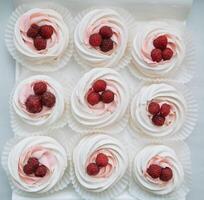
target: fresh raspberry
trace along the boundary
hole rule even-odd
[[[108,26],[104,26],[100,28],[99,32],[102,37],[103,38],[107,39],[112,37],[113,33],[112,29]]]
[[[34,40],[34,45],[35,47],[38,51],[41,50],[45,49],[47,45],[47,41],[40,36],[37,36]]]
[[[99,167],[94,163],[90,163],[87,167],[87,173],[88,175],[93,176],[97,175],[99,172]]]
[[[168,41],[166,36],[165,35],[161,35],[163,36],[160,36],[155,39],[154,39],[153,43],[154,47],[159,49],[164,50],[166,48]]]
[[[156,115],[154,115],[152,119],[152,121],[154,124],[154,125],[158,126],[162,126],[163,125],[165,121],[165,117],[162,116],[158,114]]]
[[[167,182],[172,179],[173,175],[173,173],[171,169],[172,168],[166,167],[162,169],[161,172],[160,179],[163,181]]]
[[[152,165],[151,164],[147,170],[147,173],[154,179],[159,178],[161,174],[162,169],[159,165],[153,164]]]
[[[39,30],[39,26],[36,24],[32,24],[28,30],[27,32],[27,36],[32,38],[36,38],[37,34],[38,36]]]
[[[88,103],[93,106],[99,103],[100,101],[100,95],[99,94],[95,92],[92,92],[88,94],[87,99]]]
[[[165,103],[163,104],[162,105],[160,110],[160,114],[164,117],[167,117],[165,116],[169,115],[171,107],[169,104]]]
[[[95,92],[100,92],[105,91],[106,87],[106,82],[103,80],[97,80],[95,83],[94,81],[93,88]]]
[[[113,49],[113,40],[111,39],[103,39],[101,45],[100,46],[100,50],[103,52],[107,52]]]
[[[43,165],[42,165],[38,166],[38,167],[35,172],[35,176],[38,177],[44,177],[46,175],[47,171],[47,167]]]
[[[89,44],[94,47],[97,47],[101,45],[102,39],[101,35],[97,33],[93,34],[89,37]]]
[[[23,167],[24,174],[25,173],[27,175],[31,175],[34,171],[33,172],[33,167],[31,165],[27,164]]]
[[[45,106],[50,108],[54,106],[56,101],[55,95],[50,92],[46,92],[42,95],[41,99],[42,97],[42,104]]]
[[[103,92],[101,96],[102,97],[102,101],[105,103],[111,103],[114,99],[114,93],[112,91],[108,90],[107,90]]]
[[[28,166],[29,164],[32,168],[34,172],[38,167],[39,165],[39,163],[38,159],[34,157],[30,157],[28,160],[27,164],[28,162]]]
[[[47,91],[47,84],[45,82],[41,81],[37,82],[36,82],[33,87],[34,93],[37,95],[41,95]]]
[[[28,112],[33,113],[37,113],[41,112],[42,108],[41,98],[39,96],[35,95],[30,95],[27,99],[25,103],[26,108]]]
[[[101,153],[99,153],[96,158],[96,163],[98,167],[106,167],[108,164],[108,158],[105,154]]]
[[[45,39],[47,39],[51,38],[52,35],[54,30],[52,26],[50,25],[43,25],[42,27],[41,25],[39,32],[41,36]]]
[[[173,51],[169,48],[167,48],[162,51],[162,56],[163,60],[170,60],[171,59],[173,55]]]
[[[152,60],[156,62],[160,62],[162,59],[162,51],[159,49],[153,49],[151,52],[151,56]]]
[[[160,105],[159,104],[155,102],[151,102],[148,106],[148,110],[150,114],[155,115],[159,113],[160,109]]]

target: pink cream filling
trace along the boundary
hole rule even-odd
[[[37,53],[42,54],[46,54],[49,48],[52,48],[55,44],[59,42],[60,33],[59,33],[57,24],[55,24],[55,23],[51,17],[47,14],[41,12],[38,12],[29,14],[26,13],[20,17],[19,22],[19,27],[22,38],[26,45],[30,48]],[[47,25],[51,25],[54,29],[54,31],[52,37],[49,39],[47,39],[47,45],[46,49],[42,50],[39,51],[35,49],[33,42],[33,39],[27,36],[27,32],[30,27],[33,23],[39,25],[37,26]]]
[[[91,35],[95,33],[99,33],[100,28],[104,26],[108,26],[112,28],[113,34],[111,38],[114,42],[114,46],[112,50],[107,52],[102,52],[99,47],[96,47],[96,50],[100,51],[102,53],[107,55],[111,55],[115,50],[119,46],[121,45],[121,35],[119,31],[118,32],[118,27],[114,24],[109,22],[109,19],[103,18],[105,19],[99,20],[94,24],[88,27],[87,28],[86,32],[84,34],[84,41],[86,46],[87,44],[88,48],[93,48],[89,43],[90,34]]]
[[[37,81],[32,82],[34,83],[28,83],[24,84],[20,91],[20,93],[18,99],[19,104],[24,112],[30,116],[34,118],[39,118],[46,115],[49,115],[51,111],[54,108],[50,108],[43,106],[43,108],[41,112],[33,114],[33,113],[28,112],[26,108],[25,103],[27,99],[30,95],[34,95],[33,87],[34,87],[35,82],[38,82],[39,80]],[[54,89],[52,88],[50,84],[46,83],[47,85],[47,91],[49,91],[53,93],[54,95]]]
[[[157,65],[162,65],[164,63],[170,63],[172,59],[164,61],[163,59],[160,63],[159,61],[159,63],[152,61],[151,55],[151,51],[155,48],[153,45],[153,40],[159,36],[159,35],[154,36],[152,35],[148,36],[147,36],[145,40],[142,44],[141,53],[142,59],[151,66],[154,67],[159,66]],[[176,43],[171,42],[175,39],[169,34],[165,34],[165,36],[166,36],[168,40],[167,47],[168,48],[172,49],[173,53],[174,53],[173,56],[177,55],[176,54]]]
[[[46,182],[52,174],[53,171],[57,160],[56,161],[56,157],[52,154],[52,152],[45,148],[41,146],[36,146],[29,148],[26,152],[21,155],[19,159],[18,168],[19,177],[20,177],[22,181],[29,185],[33,185],[38,183],[42,183],[41,184]],[[41,164],[45,165],[48,169],[46,176],[42,178],[38,177],[35,177],[34,174],[30,175],[26,175],[23,170],[24,165],[26,165],[28,160],[31,157],[36,157],[39,161]]]
[[[101,153],[105,154],[108,158],[108,165],[105,167],[100,168],[100,170],[98,174],[93,177],[96,178],[107,178],[111,176],[114,171],[114,170],[117,166],[117,159],[113,153],[113,152],[107,149],[100,149],[96,151],[87,159],[86,164],[87,167],[89,163],[95,163],[96,158],[99,153]]]

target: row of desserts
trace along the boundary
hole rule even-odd
[[[194,101],[188,90],[184,87],[179,87],[175,85],[163,82],[153,83],[145,83],[136,89],[132,95],[130,93],[130,87],[124,79],[121,74],[114,70],[109,68],[97,68],[91,70],[83,75],[73,88],[68,84],[63,86],[70,88],[69,95],[65,94],[65,90],[61,84],[52,78],[44,75],[38,75],[32,76],[20,82],[15,88],[11,96],[12,124],[14,131],[17,135],[26,135],[22,133],[30,133],[31,135],[39,131],[44,132],[48,130],[64,127],[67,123],[74,131],[81,133],[99,132],[114,133],[118,133],[126,128],[129,120],[131,126],[135,131],[135,135],[144,137],[176,140],[180,139],[184,139],[189,136],[195,126],[196,116],[196,106]],[[64,96],[70,96],[67,98]]]
[[[181,82],[185,82],[190,79],[192,70],[193,54],[193,48],[186,34],[184,26],[175,21],[155,21],[147,23],[135,23],[134,19],[128,12],[118,8],[112,9],[108,8],[87,10],[79,14],[73,24],[71,15],[67,9],[52,5],[49,9],[41,8],[29,9],[24,5],[16,9],[9,22],[6,34],[6,42],[8,49],[13,57],[24,66],[34,71],[53,71],[65,66],[71,58],[73,49],[72,38],[74,39],[75,52],[74,55],[76,61],[85,68],[108,67],[118,69],[129,64],[130,71],[139,78],[150,79],[159,78],[172,79],[176,79]],[[73,32],[73,25],[75,28]]]
[[[129,184],[129,192],[134,198],[143,199],[179,199],[185,197],[189,190],[190,182],[190,172],[189,165],[190,161],[188,149],[182,142],[165,144],[154,143],[144,144],[135,143],[133,149],[126,149],[124,143],[114,137],[103,134],[90,134],[83,137],[78,137],[71,141],[65,138],[58,140],[62,136],[58,134],[58,139],[46,136],[33,136],[10,141],[7,145],[3,154],[2,160],[3,166],[8,175],[12,188],[17,192],[25,192],[33,195],[48,194],[66,188],[71,181],[77,193],[81,195],[83,199],[108,199],[116,197],[124,191]],[[72,149],[68,148],[70,141],[77,145]],[[132,158],[129,152],[132,152]]]

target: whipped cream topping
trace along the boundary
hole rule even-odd
[[[183,39],[183,32],[170,24],[166,22],[151,22],[141,27],[140,26],[134,38],[132,51],[133,63],[137,66],[138,70],[146,76],[151,77],[157,77],[166,75],[168,73],[174,69],[177,69],[181,64],[184,58],[185,54],[185,45]],[[173,50],[173,55],[171,59],[169,60],[157,62],[152,61],[151,55],[151,51],[155,48],[153,45],[153,40],[160,36],[163,35],[167,36],[168,42],[167,47]]]
[[[42,9],[36,8],[28,11],[21,16],[17,21],[15,27],[14,41],[17,49],[20,53],[28,57],[29,60],[35,61],[39,64],[49,62],[51,62],[55,61],[61,57],[67,47],[69,43],[69,39],[70,35],[68,28],[63,19],[61,15],[55,11],[51,9]],[[47,25],[51,25],[54,29],[54,31],[50,39],[47,39],[47,48],[39,51],[34,47],[33,39],[27,36],[27,32],[28,30],[32,24],[36,24],[39,26]]]
[[[10,174],[12,178],[12,181],[16,187],[27,192],[43,193],[48,191],[52,189],[58,182],[62,177],[67,166],[68,160],[67,162],[67,157],[65,149],[54,139],[46,136],[35,136],[33,137],[28,137],[24,139],[19,142],[14,146],[9,154],[8,161],[8,167]],[[36,157],[40,163],[46,166],[48,170],[45,177],[36,177],[33,175],[27,175],[23,172],[23,168],[27,163],[27,162],[30,157]]]
[[[173,86],[163,83],[157,84],[146,85],[142,87],[137,95],[136,94],[131,103],[130,113],[131,113],[132,126],[141,130],[145,134],[154,137],[160,137],[173,135],[180,130],[184,122],[186,110],[187,110],[186,102],[183,96]],[[152,100],[160,104],[166,103],[171,106],[171,110],[170,114],[166,117],[165,122],[163,126],[157,126],[153,124],[151,119],[151,115],[148,111],[148,105]]]
[[[137,184],[138,184],[144,189],[156,195],[164,195],[172,192],[179,188],[184,178],[184,173],[183,168],[179,160],[178,159],[174,150],[164,145],[157,145],[153,144],[145,147],[141,150],[137,154],[133,162],[133,167],[132,171],[133,173],[133,177]],[[172,179],[170,181],[166,182],[161,181],[159,178],[155,179],[154,179],[146,172],[148,168],[151,164],[156,164],[162,167],[163,168],[168,167],[172,169],[173,175]]]
[[[129,95],[127,86],[118,72],[108,68],[97,68],[93,69],[84,75],[77,84],[72,94],[71,99],[71,109],[73,116],[77,122],[87,128],[101,128],[109,126],[119,121],[124,115],[127,109],[128,104],[129,100]],[[87,94],[95,81],[100,79],[105,80],[107,84],[106,89],[111,90],[114,94],[114,101],[108,104],[100,102],[92,107],[87,101]]]
[[[74,169],[75,171],[76,177],[79,183],[88,190],[92,192],[101,192],[113,186],[120,180],[125,173],[127,168],[128,161],[128,157],[122,144],[116,139],[112,137],[106,135],[100,134],[93,134],[84,137],[78,144],[75,148],[73,154]],[[87,165],[91,162],[95,162],[95,159],[98,153],[104,153],[108,158],[108,166],[101,168],[99,173],[95,176],[89,176],[86,171]]]
[[[47,126],[51,125],[55,122],[60,119],[60,118],[63,114],[65,107],[65,102],[63,94],[63,89],[59,83],[50,77],[49,76],[41,75],[36,75],[28,78],[19,83],[14,92],[12,102],[13,108],[17,115],[26,123],[35,126]],[[25,104],[26,100],[29,96],[34,94],[33,88],[34,84],[39,81],[44,81],[47,85],[47,91],[51,92],[55,95],[56,99],[55,105],[51,108],[50,108],[43,106],[43,108],[41,112],[37,113],[31,113],[26,110],[26,108]]]
[[[74,40],[76,48],[77,53],[86,64],[92,67],[112,67],[118,63],[122,56],[123,56],[127,46],[128,36],[128,32],[123,20],[120,15],[120,14],[115,11],[111,9],[96,9],[91,11],[84,16],[77,26],[75,30],[74,36]],[[98,48],[92,47],[89,43],[89,39],[90,35],[94,34],[99,32],[100,28],[104,26],[108,26],[112,28],[113,34],[111,38],[114,42],[114,49],[108,52],[103,52]]]

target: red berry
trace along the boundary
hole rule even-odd
[[[89,39],[89,44],[94,47],[97,47],[101,45],[102,39],[101,35],[97,33],[93,34],[92,34]]]
[[[28,30],[27,32],[27,36],[33,38],[34,38],[38,35],[39,31],[39,26],[36,24],[32,24]]]
[[[166,167],[162,169],[161,172],[160,179],[163,181],[167,182],[172,179],[173,175],[173,173],[171,169],[172,168]]]
[[[88,175],[93,176],[97,175],[99,172],[99,167],[94,163],[90,163],[87,167],[87,173]]]
[[[36,82],[34,85],[33,89],[35,94],[37,95],[41,95],[47,91],[47,85],[45,82],[41,81],[38,81],[40,82]]]
[[[161,35],[163,36],[160,36],[155,39],[154,39],[153,43],[154,47],[159,49],[164,50],[166,48],[168,41],[166,36],[165,35]]]
[[[173,55],[173,51],[169,48],[167,48],[162,51],[162,56],[163,60],[170,60],[171,59]]]
[[[30,157],[28,160],[27,164],[28,162],[28,166],[29,164],[32,168],[34,172],[35,171],[39,165],[39,163],[38,159],[34,157]]]
[[[34,45],[37,50],[41,50],[45,49],[47,45],[47,41],[40,36],[37,36],[34,40]]]
[[[156,62],[160,62],[162,59],[162,51],[159,49],[153,49],[151,52],[151,56],[152,60]]]
[[[41,25],[39,32],[41,36],[45,39],[47,39],[51,38],[52,35],[54,30],[52,26],[50,25],[43,25],[42,27]]]
[[[162,169],[159,165],[153,164],[152,165],[151,164],[147,170],[147,173],[153,178],[155,179],[160,177]]]
[[[56,101],[55,95],[50,92],[46,92],[41,96],[42,102],[42,104],[45,106],[50,108],[54,106]]]
[[[33,113],[37,113],[41,112],[42,108],[41,98],[38,96],[34,95],[30,95],[27,99],[25,103],[26,108],[28,112]]]
[[[107,52],[113,49],[113,40],[111,39],[103,39],[101,45],[100,46],[100,50],[103,52]]]
[[[100,92],[105,91],[106,87],[106,82],[103,80],[97,80],[95,83],[94,81],[93,88],[95,92]]]
[[[47,167],[43,165],[42,165],[38,166],[38,167],[35,172],[35,176],[38,177],[44,177],[46,175],[47,171]]]
[[[96,158],[96,163],[98,167],[106,167],[108,164],[108,158],[105,154],[101,153],[99,153]]]
[[[101,96],[102,97],[102,101],[105,103],[111,103],[114,99],[114,93],[112,91],[108,90],[107,90],[103,92]]]
[[[25,173],[27,175],[29,175],[33,173],[34,171],[33,172],[33,167],[31,165],[27,164],[23,167],[24,174]]]
[[[163,104],[162,105],[160,110],[160,114],[164,117],[167,117],[165,116],[169,115],[171,107],[169,104],[165,103]]]
[[[151,113],[153,115],[155,115],[159,113],[160,109],[160,105],[159,104],[155,102],[151,102],[148,106],[148,110],[150,114]]]
[[[99,32],[102,37],[103,38],[107,39],[111,37],[112,37],[113,33],[112,29],[111,28],[107,26],[104,26],[100,28]]]
[[[154,125],[158,126],[162,126],[163,125],[165,121],[165,117],[162,116],[158,114],[156,115],[154,115],[152,119],[152,121],[154,124]]]
[[[93,106],[99,103],[100,99],[100,95],[99,94],[95,92],[92,92],[88,94],[87,99],[88,103]]]

